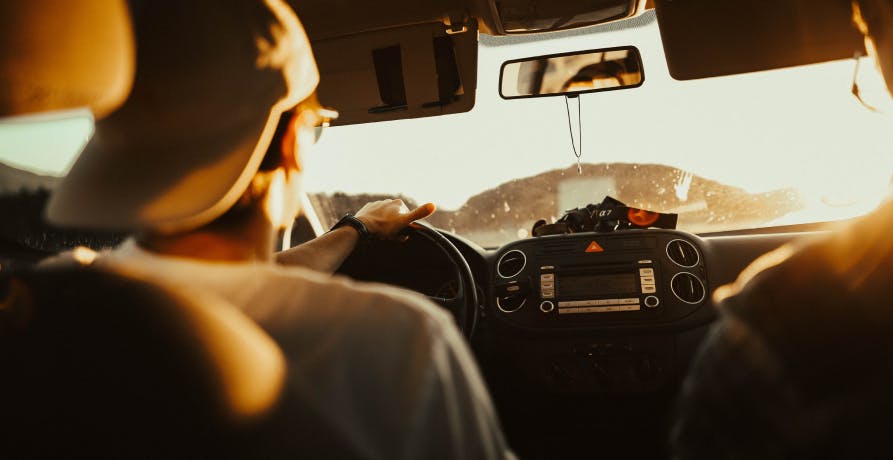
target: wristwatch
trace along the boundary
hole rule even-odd
[[[337,222],[331,227],[330,231],[333,231],[338,228],[346,225],[354,228],[358,233],[361,240],[366,239],[370,237],[370,233],[363,222],[352,214],[353,213],[348,212]]]

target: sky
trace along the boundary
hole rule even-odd
[[[646,79],[640,88],[581,95],[583,163],[625,162],[665,164],[753,192],[793,186],[818,199],[835,194],[880,199],[893,175],[893,156],[889,135],[893,115],[873,113],[861,106],[850,93],[853,60],[735,76],[683,82],[673,80],[668,74],[656,22],[651,11],[632,27],[609,26],[531,37],[481,37],[476,105],[469,113],[390,122],[330,128],[312,153],[301,155],[305,165],[305,188],[311,192],[329,192],[403,194],[420,202],[433,201],[441,208],[456,209],[470,197],[507,181],[574,164],[564,97],[503,100],[498,93],[499,67],[506,60],[546,54],[634,44],[642,54]],[[83,115],[56,122],[0,123],[0,161],[58,175],[64,174],[90,132],[92,121]],[[859,79],[865,96],[879,106],[879,97],[886,98],[880,78],[869,60],[863,60]]]

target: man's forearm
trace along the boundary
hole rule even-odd
[[[304,243],[276,254],[276,262],[283,265],[297,265],[302,266],[326,273],[334,273],[354,249],[359,239],[357,230],[349,226],[343,226]]]

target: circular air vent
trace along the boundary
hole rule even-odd
[[[507,313],[512,313],[517,311],[524,306],[527,300],[526,296],[520,295],[511,295],[503,297],[497,297],[496,302],[498,307],[502,312]]]
[[[667,244],[666,251],[668,258],[675,263],[680,266],[688,268],[694,267],[698,264],[700,257],[698,251],[691,242],[679,239],[674,239]]]
[[[680,300],[689,304],[697,304],[703,301],[706,295],[706,290],[703,283],[699,278],[692,274],[687,272],[682,272],[673,276],[671,283],[671,289],[674,295]]]
[[[526,256],[521,250],[511,250],[503,254],[497,262],[497,272],[500,277],[508,279],[517,276],[523,270],[526,265]]]

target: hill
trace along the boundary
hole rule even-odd
[[[573,167],[558,169],[504,183],[473,196],[456,211],[440,210],[428,219],[433,225],[467,236],[485,246],[495,246],[524,236],[539,218],[551,221],[559,217],[568,209],[599,202],[608,194],[631,206],[657,211],[680,213],[679,227],[695,232],[709,230],[758,226],[803,207],[802,199],[795,189],[783,189],[754,194],[664,165],[648,164],[603,163],[584,165],[582,175]],[[313,197],[315,202],[326,203],[333,215],[340,215],[349,210],[358,210],[367,200],[385,198],[378,195],[348,195],[337,193],[333,195],[318,194]]]

